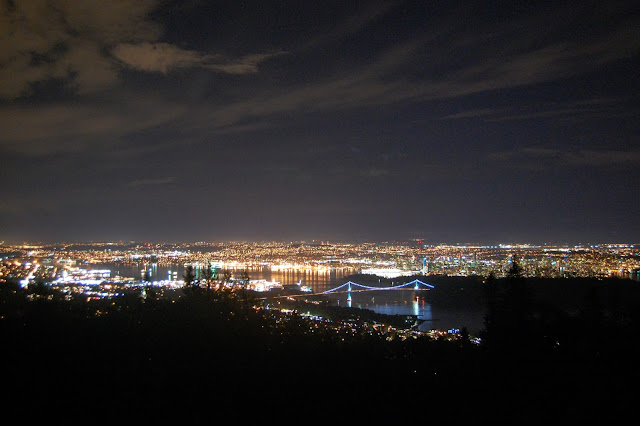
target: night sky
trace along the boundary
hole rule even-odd
[[[565,243],[640,242],[640,6],[637,1],[522,2],[338,1],[65,1],[1,0],[0,9],[0,241],[170,241],[279,240],[379,241],[421,238],[430,243]]]

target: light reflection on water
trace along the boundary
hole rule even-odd
[[[428,291],[393,290],[395,291],[351,292],[351,306],[371,310],[378,313],[390,315],[414,315],[424,322],[418,328],[424,332],[433,329],[444,330],[467,327],[471,333],[483,329],[483,312],[480,308],[458,309],[449,309],[429,303]],[[350,268],[304,269],[290,268],[292,269],[273,270],[267,266],[246,268],[251,280],[261,279],[278,282],[283,285],[291,285],[299,282],[303,285],[310,286],[316,294],[336,287],[344,282],[343,278],[357,272]],[[90,269],[111,269],[111,276],[129,277],[139,280],[144,274],[145,268],[149,268],[152,281],[172,279],[181,280],[185,269],[183,265],[131,264],[91,264]],[[349,306],[346,292],[327,296],[336,304],[342,306]],[[243,269],[232,270],[233,275],[239,275]]]
[[[423,321],[417,329],[424,331],[434,329],[443,330],[467,328],[470,333],[476,334],[484,328],[484,312],[481,306],[472,306],[462,309],[455,309],[434,305],[429,302],[429,291],[423,291],[393,290],[394,291],[358,292],[351,292],[351,307],[369,309],[378,313],[390,315],[415,315],[419,320]],[[348,293],[331,295],[331,299],[339,306],[349,306]]]
[[[293,268],[278,270],[273,270],[268,266],[259,266],[246,268],[230,269],[233,276],[239,276],[242,271],[246,270],[251,280],[264,280],[278,282],[283,285],[291,285],[299,282],[303,285],[310,286],[315,293],[327,290],[341,284],[343,278],[356,272],[354,268],[310,268],[306,269],[298,268]],[[152,281],[169,280],[181,280],[185,269],[184,265],[165,265],[138,263],[111,263],[107,264],[95,264],[88,266],[92,269],[111,269],[111,276],[129,277],[139,281],[144,276],[144,272],[148,267]],[[195,274],[199,272],[198,267]]]

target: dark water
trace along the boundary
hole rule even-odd
[[[424,322],[418,328],[423,331],[434,329],[444,330],[466,327],[471,333],[475,333],[483,328],[483,313],[482,308],[450,309],[430,303],[428,292],[420,292],[400,290],[396,291],[351,292],[351,306],[372,310],[379,313],[393,315],[415,315]],[[314,292],[321,292],[337,287],[345,282],[344,278],[356,272],[350,268],[302,269],[289,268],[291,269],[273,270],[269,266],[247,268],[250,279],[255,280],[261,279],[278,282],[283,285],[291,285],[299,282],[303,285],[310,286]],[[131,264],[110,263],[112,264],[96,264],[87,266],[92,269],[111,269],[111,276],[129,277],[139,280],[143,277],[145,269],[149,269],[152,281],[169,280],[181,280],[185,269],[183,265]],[[339,293],[329,297],[339,306],[348,306],[347,293]],[[243,269],[231,270],[234,275],[240,275]]]
[[[484,326],[484,312],[481,306],[476,307],[472,306],[452,309],[430,303],[428,291],[417,291],[395,290],[393,291],[358,292],[352,292],[350,306],[360,308],[373,310],[378,313],[392,315],[414,315],[424,322],[420,323],[419,330],[426,331],[434,329],[441,330],[460,329],[465,327],[473,334],[477,334]],[[344,306],[349,306],[348,293],[341,293],[331,296],[337,305]]]

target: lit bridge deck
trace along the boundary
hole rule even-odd
[[[309,296],[333,294],[378,291],[403,290],[418,291],[424,291],[436,288],[430,284],[422,282],[421,280],[416,279],[410,282],[394,286],[381,287],[369,286],[349,281],[334,288],[321,292],[296,294],[283,296],[279,297],[305,297]]]

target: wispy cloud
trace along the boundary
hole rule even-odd
[[[132,68],[143,71],[161,72],[166,73],[172,69],[199,66],[209,60],[207,56],[194,51],[182,49],[167,43],[155,43],[145,42],[138,44],[132,44],[126,43],[117,45],[112,51],[113,55],[123,63]]]
[[[486,117],[492,117],[496,115],[504,112],[504,109],[490,108],[481,108],[475,109],[467,110],[452,114],[447,115],[439,118],[439,120],[450,120],[471,118]]]
[[[112,54],[124,64],[139,71],[167,73],[175,69],[197,67],[209,69],[231,74],[248,74],[257,72],[260,63],[279,55],[284,52],[264,53],[246,55],[236,59],[228,59],[220,55],[204,54],[196,51],[183,49],[167,43],[152,43],[147,42],[138,44],[120,44],[113,49]]]
[[[225,73],[238,75],[249,74],[258,72],[258,66],[262,63],[268,60],[287,53],[283,51],[269,53],[251,54],[234,59],[229,59],[219,58],[214,61],[203,63],[202,66],[209,69],[220,71]]]
[[[348,67],[328,67],[328,72],[289,82],[275,74],[249,88],[225,87],[224,100],[213,95],[193,102],[195,86],[187,86],[181,95],[163,98],[162,91],[130,93],[131,88],[102,92],[100,96],[119,96],[120,100],[66,104],[1,108],[0,119],[3,124],[0,145],[13,151],[36,153],[76,150],[96,142],[115,143],[128,134],[163,125],[179,126],[184,133],[206,130],[207,134],[240,132],[273,126],[274,118],[317,112],[354,108],[368,108],[451,98],[551,81],[594,70],[602,65],[640,53],[640,22],[631,15],[626,25],[584,37],[566,36],[559,41],[537,40],[533,28],[541,23],[536,19],[497,23],[495,28],[462,27],[465,21],[456,14],[416,35],[377,45],[371,50],[347,59]],[[162,26],[149,17],[158,3],[151,0],[132,2],[124,0],[91,3],[64,1],[45,3],[32,0],[0,4],[0,17],[11,25],[0,27],[0,98],[13,99],[29,92],[32,84],[50,79],[61,79],[81,93],[90,93],[111,87],[121,79],[123,69],[170,74],[172,70],[194,68],[235,75],[255,74],[265,62],[284,54],[285,49],[232,56],[184,48],[162,41]],[[365,28],[369,31],[382,30],[385,16],[394,8],[383,3],[354,18],[345,20],[330,37],[310,37],[308,45],[287,53],[288,58],[333,46],[338,37],[349,38]],[[517,111],[490,107],[457,112],[440,118],[448,120],[478,117],[488,120],[512,120],[583,113],[594,114],[603,111],[588,105],[533,111]],[[557,21],[570,16],[570,11],[561,11]]]
[[[640,21],[610,31],[606,31],[583,38],[567,34],[562,38],[543,44],[534,38],[541,21],[523,19],[522,21],[492,28],[490,36],[477,31],[467,37],[464,46],[459,46],[452,29],[434,28],[423,36],[385,46],[367,61],[347,69],[338,69],[327,78],[313,80],[298,86],[287,86],[285,90],[271,90],[263,94],[258,92],[252,99],[240,99],[219,106],[210,123],[226,125],[246,119],[290,112],[305,112],[390,105],[401,103],[451,99],[487,92],[522,87],[562,79],[596,70],[604,65],[638,54],[640,50]],[[450,119],[476,116],[488,119],[523,119],[529,117],[572,114],[570,109],[520,112],[488,108],[450,115],[444,118]],[[574,112],[583,107],[585,113],[594,114],[594,106],[574,106]],[[440,46],[443,42],[452,48],[454,53]],[[516,27],[521,35],[513,40]],[[571,11],[563,11],[568,17]]]
[[[596,150],[590,149],[568,150],[540,147],[526,147],[507,151],[495,152],[487,155],[487,160],[491,163],[513,168],[532,170],[543,170],[550,167],[609,167],[632,166],[637,165],[640,161],[640,150]]]
[[[465,110],[440,117],[439,120],[478,119],[488,122],[527,120],[548,118],[574,120],[595,118],[634,116],[639,112],[628,106],[629,99],[622,98],[595,98],[563,103],[554,102],[531,106],[525,109],[521,106],[505,108],[481,108]]]

